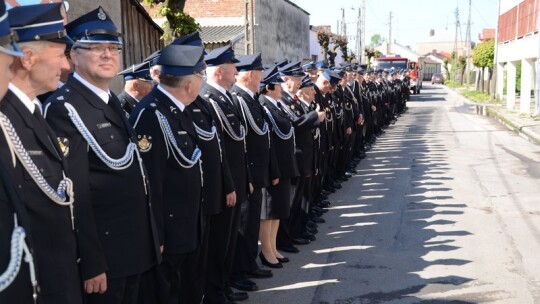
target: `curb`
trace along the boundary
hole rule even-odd
[[[499,110],[500,105],[478,103],[464,96],[454,88],[449,88],[464,99],[468,105],[479,105],[485,107],[485,112],[488,117],[493,118],[506,127],[520,136],[526,139],[533,144],[540,145],[540,125],[524,125],[520,122],[515,120],[508,116],[502,111]]]
[[[533,126],[525,126],[518,122],[506,116],[495,108],[494,107],[486,106],[486,109],[488,116],[494,118],[509,129],[522,137],[526,138],[531,142],[535,144],[540,145],[540,134],[534,131]]]

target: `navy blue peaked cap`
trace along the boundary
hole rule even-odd
[[[98,7],[98,8],[72,21],[66,25],[67,32],[75,41],[83,43],[107,43],[122,44],[121,35],[117,30],[117,27],[101,6]]]
[[[259,70],[263,70],[263,67],[261,53],[256,54],[239,56],[237,59],[240,61],[236,63],[236,67],[239,72],[246,71]]]
[[[233,63],[238,63],[238,61],[235,57],[234,50],[233,50],[231,45],[226,45],[228,46],[221,47],[213,50],[206,55],[204,59],[209,67],[213,66],[217,66],[222,64]]]
[[[275,65],[263,71],[263,80],[260,86],[263,87],[268,84],[277,84],[285,82],[281,79],[280,71],[279,73],[278,69],[278,67],[279,66]]]
[[[328,69],[323,71],[323,76],[329,81],[332,86],[334,86],[338,84],[342,77],[341,77],[334,72],[334,71]]]
[[[307,74],[302,80],[301,84],[299,88],[300,89],[307,88],[305,87],[313,86],[315,85],[311,79]]]
[[[64,25],[64,19],[61,13],[63,3],[47,3],[45,4],[27,5],[14,7],[9,10],[9,23],[12,29],[16,32],[19,42],[42,41],[48,41],[68,44],[73,42],[66,32]]]
[[[151,74],[150,76],[149,63],[147,62],[142,62],[144,63],[137,64],[130,67],[118,73],[118,75],[122,75],[123,76],[125,81],[137,79],[148,81],[152,81]]]
[[[176,39],[169,44],[174,45],[184,45],[199,46],[203,46],[203,42],[200,36],[199,32],[196,31],[189,34],[180,37]]]
[[[157,59],[158,61],[160,54],[161,56],[161,50],[158,50],[147,57],[142,61],[144,62],[148,62],[148,63],[150,67],[157,64]]]
[[[23,55],[16,43],[16,34],[13,33],[10,27],[8,16],[8,14],[6,10],[5,1],[1,1],[0,6],[0,52],[10,55],[15,56],[19,56],[19,57]]]
[[[279,59],[275,60],[274,64],[279,68],[277,69],[281,68],[289,63],[288,59],[284,58]]]
[[[299,61],[295,62],[292,62],[280,68],[279,70],[282,74],[283,75],[287,76],[304,77],[305,73],[301,66]]]
[[[329,68],[328,63],[324,61],[319,61],[315,64],[318,70],[323,70]]]
[[[317,70],[317,66],[316,66],[315,62],[311,61],[309,62],[308,62],[302,65],[302,69],[306,72],[310,71]]]
[[[176,76],[183,76],[190,75],[205,68],[206,66],[204,60],[204,50],[201,46],[178,45],[167,45],[162,51],[156,63],[162,66],[161,71],[162,73]]]

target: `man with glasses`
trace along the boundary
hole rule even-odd
[[[197,136],[191,116],[186,107],[196,99],[202,86],[205,66],[203,55],[204,49],[200,46],[170,45],[163,49],[157,64],[161,65],[160,82],[136,107],[130,119],[140,140],[148,143],[141,151],[141,155],[147,168],[151,184],[153,207],[159,234],[160,243],[163,247],[163,262],[149,275],[145,274],[139,303],[155,304],[182,303],[199,304],[203,294],[193,295],[196,291],[190,285],[205,269],[184,272],[184,269],[202,264],[189,265],[188,256],[197,251],[202,239],[202,211],[201,192],[203,181],[201,157]]]
[[[149,188],[146,171],[139,153],[148,148],[149,142],[142,139],[137,139],[133,130],[128,122],[117,98],[109,89],[109,85],[119,71],[122,43],[115,25],[103,9],[100,7],[72,21],[66,27],[68,33],[75,41],[71,51],[74,72],[65,85],[49,98],[50,105],[47,110],[47,119],[62,141],[67,159],[72,170],[79,212],[77,212],[81,275],[84,282],[86,303],[137,303],[140,275],[155,266],[161,258],[156,230],[149,199]]]
[[[9,12],[9,21],[18,36],[23,56],[15,60],[11,67],[12,78],[9,88],[0,105],[3,136],[0,142],[0,159],[5,161],[12,177],[18,187],[18,192],[25,205],[28,216],[27,227],[32,235],[40,286],[40,292],[36,300],[40,303],[82,303],[77,262],[77,246],[73,216],[74,194],[69,173],[56,136],[43,119],[41,106],[36,96],[55,89],[62,70],[69,68],[64,53],[67,44],[70,40],[65,31],[60,11],[61,3],[14,7]]]

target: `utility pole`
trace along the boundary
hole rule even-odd
[[[361,33],[362,35],[361,24],[361,16],[362,12],[361,8],[358,8],[358,17],[357,24],[356,43],[356,49],[357,61],[360,63],[362,63],[362,54],[361,52],[362,48]]]
[[[363,63],[365,58],[364,50],[367,44],[366,41],[365,32],[366,34],[365,25],[365,20],[366,4],[366,0],[363,0],[361,10],[362,14],[361,21],[361,35],[360,39],[361,41],[359,58],[362,58],[361,62]]]
[[[344,8],[341,8],[342,12],[341,27],[342,25],[341,35],[345,36],[347,35],[346,28],[345,10]]]
[[[244,46],[245,54],[254,54],[254,34],[253,23],[254,23],[253,19],[254,13],[252,0],[244,0],[244,14],[245,18],[244,23],[244,30],[245,44]]]
[[[466,34],[465,44],[464,49],[466,61],[465,77],[467,86],[470,84],[470,72],[472,63],[471,52],[471,0],[469,0],[469,12],[467,25]]]
[[[389,33],[388,38],[387,51],[387,55],[391,54],[392,48],[391,50],[392,40],[392,11],[390,11],[389,16]]]
[[[459,11],[458,7],[456,7],[455,14],[456,21],[455,26],[456,24],[455,31],[454,51],[454,58],[452,66],[452,73],[454,77],[452,78],[455,80],[457,80],[457,56],[458,58],[457,49],[457,39],[458,35],[459,19]]]

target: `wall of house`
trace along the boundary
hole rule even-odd
[[[201,25],[206,26],[233,25],[243,25],[245,20],[245,0],[187,0],[185,4],[184,11],[197,20]],[[256,6],[255,2],[258,0],[252,0],[255,8]],[[248,11],[250,8],[248,4]]]
[[[295,5],[287,1],[265,0],[257,0],[255,7],[255,50],[262,53],[263,62],[267,64],[272,63],[277,59],[286,57],[290,60],[301,60],[310,58],[309,25],[309,14]]]

